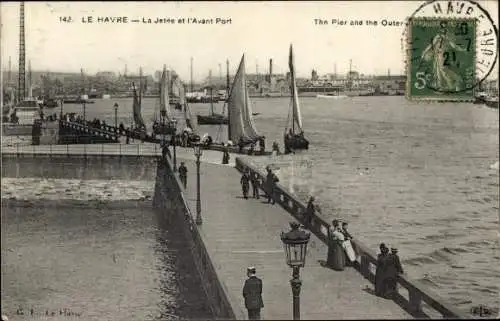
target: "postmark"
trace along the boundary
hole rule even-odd
[[[433,0],[423,4],[408,18],[403,37],[403,48],[405,52],[407,77],[406,93],[409,100],[429,100],[472,101],[478,87],[491,73],[496,64],[498,53],[498,30],[487,11],[478,4],[472,1],[453,1]]]

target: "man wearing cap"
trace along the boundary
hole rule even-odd
[[[245,305],[248,311],[248,316],[249,320],[260,320],[260,310],[264,307],[262,297],[262,280],[256,276],[256,271],[255,267],[247,267],[247,274],[248,278],[245,282],[243,290],[243,296],[245,300]]]
[[[391,295],[397,291],[397,275],[403,273],[403,271],[398,254],[396,253],[398,252],[397,248],[391,247],[391,252],[387,258],[387,296]]]

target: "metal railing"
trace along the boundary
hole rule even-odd
[[[411,278],[406,275],[402,274],[398,276],[398,282],[400,286],[408,291],[406,298],[399,290],[394,300],[407,311],[418,317],[430,317],[428,313],[436,312],[445,318],[469,318],[464,314],[437,294],[430,290],[420,282]],[[299,200],[282,186],[278,182],[273,189],[273,199],[299,221],[305,225],[306,204]],[[356,269],[373,284],[375,280],[375,269],[377,262],[377,256],[375,252],[358,240],[351,240],[353,246],[357,254],[361,259]],[[328,245],[328,231],[330,224],[322,217],[315,212],[311,224],[307,226],[322,242]],[[241,172],[249,170],[251,175],[257,175],[260,187],[264,183],[266,178],[264,174],[251,164],[247,164],[243,159],[237,157],[235,161],[237,169]],[[431,311],[423,311],[425,302],[425,310],[431,309]]]
[[[74,144],[28,145],[21,143],[16,143],[6,146],[2,146],[2,157],[8,156],[21,157],[52,157],[61,156],[70,157],[81,156],[85,157],[90,156],[126,156],[149,157],[157,157],[162,155],[161,148],[156,144],[144,144],[140,143],[136,144]]]

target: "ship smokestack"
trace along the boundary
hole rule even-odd
[[[273,73],[273,62],[272,57],[269,61],[269,81],[271,81]]]

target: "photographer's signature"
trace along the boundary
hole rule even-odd
[[[33,308],[28,309],[30,310],[25,310],[21,307],[19,307],[16,311],[16,315],[33,316],[51,316],[53,317],[57,315],[60,316],[64,316],[79,317],[82,315],[82,311],[78,313],[73,311],[69,308],[57,309],[46,309],[41,311],[37,311]]]

